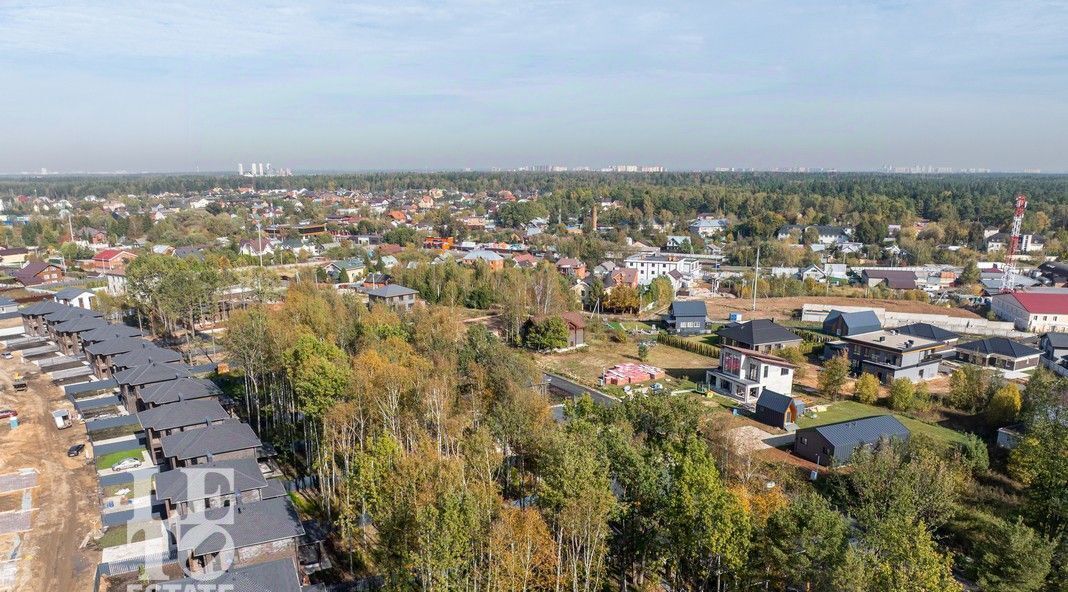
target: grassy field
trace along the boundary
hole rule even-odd
[[[637,355],[638,347],[637,342],[616,343],[609,340],[599,340],[588,344],[586,348],[566,353],[542,355],[538,354],[535,359],[542,368],[569,376],[591,385],[597,385],[603,370],[621,363],[639,363]],[[692,388],[699,382],[703,382],[705,370],[717,364],[714,359],[675,348],[655,343],[649,347],[648,364],[664,369],[669,378],[659,381],[670,390]]]
[[[852,420],[877,415],[893,415],[901,421],[912,433],[922,433],[930,436],[937,440],[954,443],[960,443],[964,441],[964,436],[959,432],[937,425],[927,423],[892,412],[882,407],[870,406],[854,401],[847,400],[829,404],[827,409],[814,418],[807,415],[801,418],[798,422],[799,427],[804,428]]]
[[[135,458],[143,461],[143,449],[139,448],[113,452],[100,457],[96,458],[96,465],[98,469],[106,469],[126,458]]]

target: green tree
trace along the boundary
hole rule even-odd
[[[569,331],[566,323],[560,316],[552,316],[536,321],[532,320],[528,324],[525,337],[525,344],[527,348],[537,351],[545,351],[567,347],[569,342]]]
[[[879,384],[878,379],[872,374],[865,372],[860,375],[855,384],[854,391],[854,395],[857,401],[866,404],[871,405],[875,404],[878,398]]]
[[[988,370],[969,364],[964,364],[951,374],[949,403],[959,409],[974,412],[986,407],[991,379],[991,375]]]
[[[818,390],[821,395],[835,401],[839,398],[841,391],[845,384],[850,370],[850,363],[848,358],[844,352],[827,360],[824,364],[818,380]]]
[[[969,260],[964,266],[960,275],[958,278],[958,283],[965,286],[977,284],[981,278],[981,274],[975,262],[976,261]]]
[[[1013,522],[997,521],[984,538],[976,569],[978,576],[978,583],[981,589],[1002,592],[1035,592],[1042,588],[1050,569],[1055,545],[1019,520]]]
[[[626,313],[634,313],[638,312],[640,305],[639,296],[637,290],[625,285],[614,286],[603,302],[604,309],[609,312]]]
[[[863,542],[867,567],[864,571],[867,577],[866,588],[869,592],[959,592],[963,587],[952,578],[952,558],[939,550],[925,524],[921,522],[914,523],[903,517],[893,517],[867,532]]]
[[[792,500],[770,516],[758,542],[753,545],[761,567],[753,576],[771,580],[773,589],[779,590],[791,587],[804,590],[832,590],[833,570],[828,567],[842,564],[848,547],[849,529],[844,517],[835,510],[825,498],[813,492],[805,492]]]
[[[1006,383],[994,393],[989,402],[985,411],[986,422],[993,427],[1004,426],[1015,421],[1019,415],[1022,405],[1022,398],[1018,387],[1013,383]]]
[[[891,408],[897,411],[906,411],[911,409],[915,402],[915,388],[913,382],[907,378],[897,378],[891,384],[889,394],[889,403]]]
[[[643,341],[638,344],[638,357],[640,361],[644,362],[648,361],[649,353],[649,348],[647,344]]]

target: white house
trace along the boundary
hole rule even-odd
[[[689,230],[694,233],[706,238],[714,236],[725,231],[729,224],[728,220],[724,218],[705,218],[701,217],[691,221],[689,225]]]
[[[69,288],[58,291],[54,295],[54,301],[59,303],[92,310],[92,303],[96,296],[92,291],[80,288]]]
[[[673,254],[644,253],[630,256],[624,260],[624,267],[637,270],[638,276],[638,284],[647,285],[659,276],[671,275],[671,272],[678,272],[686,282],[696,280],[699,270],[699,261],[695,259]]]
[[[706,381],[710,389],[716,392],[736,399],[745,404],[755,403],[765,389],[787,396],[791,394],[795,366],[781,357],[732,346],[722,346],[720,356],[720,367],[706,371]]]
[[[1001,319],[1012,322],[1018,330],[1039,333],[1068,331],[1068,288],[1047,288],[1036,290],[997,294],[991,297],[991,310]]]

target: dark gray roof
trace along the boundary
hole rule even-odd
[[[110,324],[106,326],[88,331],[80,335],[80,339],[84,342],[89,343],[93,343],[115,339],[121,339],[141,336],[141,331],[136,328],[125,325]]]
[[[1014,358],[1020,358],[1035,355],[1040,355],[1041,351],[1037,349],[1003,337],[991,337],[963,344],[957,346],[958,350],[970,351],[986,355],[991,354],[1004,356]]]
[[[901,334],[937,341],[947,341],[959,338],[959,334],[927,323],[915,323],[898,327],[894,330]]]
[[[84,348],[87,353],[96,356],[106,356],[124,353],[137,349],[148,347],[155,347],[154,344],[139,337],[120,337],[92,343]],[[86,333],[92,333],[98,330],[93,330]]]
[[[56,301],[68,301],[76,298],[82,294],[87,292],[92,294],[92,291],[82,288],[66,288],[55,293],[54,297]]]
[[[780,413],[785,413],[789,408],[793,401],[793,397],[764,388],[756,403],[757,408],[765,408]]]
[[[24,316],[39,316],[60,310],[65,308],[69,308],[69,305],[61,304],[51,300],[44,300],[30,305],[20,310],[20,313]]]
[[[206,510],[202,512],[193,513],[177,522],[177,546],[179,551],[191,551],[195,557],[224,550],[231,541],[233,550],[273,541],[299,537],[305,533],[296,511],[287,497],[273,499]],[[223,534],[200,528],[205,523],[213,523],[230,534],[230,542]]]
[[[182,590],[209,589],[229,590],[233,592],[298,592],[302,590],[294,561],[288,557],[267,562],[234,568],[211,575],[200,574],[196,579],[190,578],[160,582],[167,589]]]
[[[671,315],[674,317],[707,317],[707,312],[706,303],[702,300],[691,300],[687,301],[677,300],[671,303]]]
[[[83,317],[102,317],[102,313],[74,306],[63,306],[65,308],[44,314],[45,321],[49,323],[56,324],[66,321]]]
[[[161,446],[165,457],[184,460],[228,452],[261,447],[262,443],[250,426],[236,419],[196,430],[168,435],[161,439]]]
[[[396,284],[390,284],[383,287],[370,290],[367,292],[369,296],[380,298],[390,298],[418,294],[416,290]]]
[[[107,322],[100,318],[88,316],[78,318],[59,323],[54,328],[57,332],[72,333],[76,333],[83,332],[107,326]]]
[[[1054,348],[1068,348],[1068,333],[1062,332],[1049,332],[1044,335],[1045,340]]]
[[[125,385],[136,386],[167,381],[190,376],[189,370],[185,365],[151,362],[144,365],[128,368],[114,374],[115,379],[119,385]]]
[[[841,335],[854,335],[874,331],[881,329],[881,324],[874,312],[870,310],[850,312],[845,312],[838,310],[832,310],[824,320],[824,331],[829,333],[829,326],[840,318],[846,329]]]
[[[182,361],[182,357],[180,353],[171,349],[153,346],[149,347],[136,349],[117,355],[112,359],[112,364],[118,368],[128,368],[145,365],[155,362],[158,363],[173,363]]]
[[[233,459],[212,462],[187,468],[178,468],[160,473],[155,476],[155,495],[157,500],[168,500],[173,504],[190,501],[189,479],[204,479],[203,485],[197,483],[196,490],[205,496],[226,495],[267,488],[268,482],[263,476],[255,459]]]
[[[142,428],[160,431],[215,423],[231,418],[215,399],[198,399],[200,400],[184,401],[155,407],[139,412],[137,416]]]
[[[220,395],[221,391],[211,380],[189,377],[183,377],[175,380],[145,385],[137,395],[146,405],[162,405],[187,400],[193,400],[208,397],[212,397]]]
[[[742,323],[731,323],[721,328],[716,332],[719,336],[731,339],[752,346],[786,342],[800,342],[801,338],[787,329],[767,319],[758,319]]]
[[[883,438],[907,438],[910,434],[909,430],[896,418],[890,415],[881,415],[809,428],[800,431],[812,430],[820,434],[835,447],[836,452],[844,450],[851,451],[861,445],[874,443]]]

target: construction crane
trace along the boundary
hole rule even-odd
[[[1006,258],[1005,270],[1002,289],[1002,292],[1011,292],[1015,290],[1016,269],[1015,256],[1020,245],[1022,223],[1027,204],[1027,197],[1023,194],[1018,194],[1015,199],[1015,209]]]

